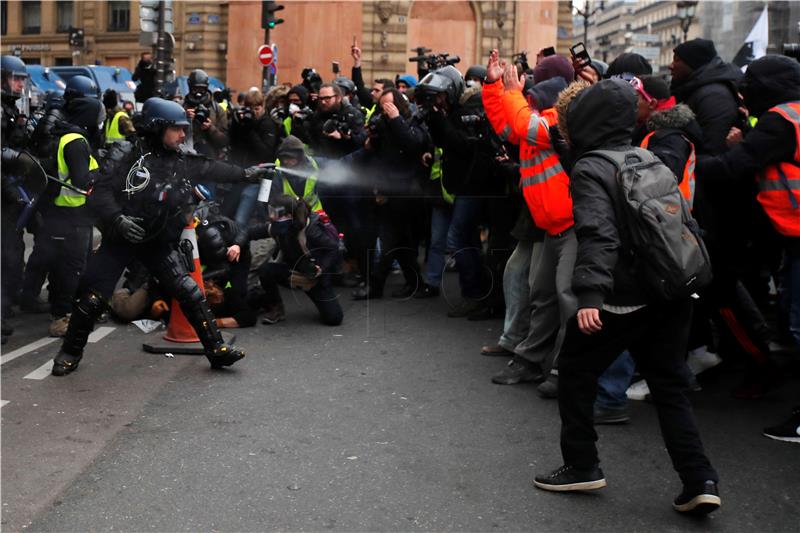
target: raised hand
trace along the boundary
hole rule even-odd
[[[499,57],[499,53],[497,49],[493,49],[490,54],[487,69],[486,83],[492,83],[498,80],[503,76],[504,64],[502,66]]]
[[[524,81],[520,77],[517,72],[516,66],[512,65],[506,65],[503,75],[503,83],[506,91],[517,91],[522,92],[524,85]]]

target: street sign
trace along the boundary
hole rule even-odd
[[[258,48],[258,58],[261,63],[265,66],[270,65],[273,61],[273,54],[272,50],[270,46],[266,44],[263,45]]]

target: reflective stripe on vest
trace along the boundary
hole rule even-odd
[[[371,117],[375,112],[377,108],[377,104],[374,104],[371,108],[366,111],[365,118],[365,124],[368,123]]]
[[[124,111],[118,111],[111,119],[106,121],[105,132],[105,143],[110,144],[118,141],[125,140],[125,136],[120,133],[119,126],[120,117],[127,115]]]
[[[445,187],[443,181],[442,163],[443,149],[439,148],[435,148],[434,153],[434,161],[431,167],[430,180],[433,181],[439,180],[441,189],[442,197],[448,204],[453,204],[456,196],[448,192]]]
[[[769,110],[778,114],[791,123],[794,127],[796,147],[794,155],[794,161],[785,161],[766,167],[758,177],[758,191],[757,199],[768,216],[776,230],[783,235],[793,237],[800,237],[800,100],[776,106]]]
[[[89,146],[88,140],[80,134],[76,133],[69,133],[62,136],[59,142],[57,155],[58,177],[63,181],[72,185],[69,175],[69,168],[64,157],[64,150],[67,144],[78,139],[83,140]],[[82,207],[86,202],[86,197],[83,195],[66,187],[62,186],[54,201],[55,205],[61,207]],[[89,170],[92,171],[100,168],[94,157],[90,153],[89,158]]]
[[[693,207],[693,201],[695,196],[696,186],[695,172],[696,162],[696,152],[694,144],[682,135],[681,136],[688,144],[690,148],[690,153],[685,165],[682,178],[679,184],[679,190],[689,205],[690,209]],[[646,136],[642,141],[640,145],[641,148],[647,149],[651,138],[655,134],[655,130]]]
[[[304,191],[303,198],[310,207],[312,211],[318,212],[323,210],[321,202],[316,192],[316,186],[317,178],[316,174],[319,170],[319,166],[313,158],[307,157],[315,171],[315,173],[311,174],[306,180],[304,187]],[[283,178],[283,193],[296,197],[298,196],[292,188],[287,178]],[[280,167],[280,160],[276,160],[276,167]]]

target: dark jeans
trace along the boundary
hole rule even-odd
[[[334,326],[340,325],[343,320],[343,311],[329,279],[324,275],[318,284],[310,290],[305,292],[320,312],[321,319],[324,324]],[[281,304],[282,300],[279,289],[279,284],[288,287],[288,280],[290,276],[290,268],[284,263],[278,263],[266,262],[259,267],[258,274],[265,297],[266,304]]]
[[[71,311],[81,276],[86,267],[92,244],[92,226],[74,226],[46,221],[36,233],[34,248],[28,260],[24,278],[22,298],[29,301],[38,297],[44,282],[49,275],[49,289],[52,315],[58,317],[64,316]]]
[[[416,214],[421,214],[420,206],[415,199],[390,198],[387,204],[380,206],[378,215],[380,227],[379,233],[381,241],[381,254],[370,275],[371,290],[380,294],[390,273],[394,259],[398,261],[404,275],[406,284],[416,289],[422,286],[422,276],[417,260],[419,244],[415,237],[411,221]]]
[[[459,283],[463,297],[477,299],[484,297],[482,264],[480,235],[478,226],[483,212],[485,199],[477,197],[456,197],[453,206],[449,229],[447,235],[447,248],[453,255],[459,275]]]
[[[588,336],[579,331],[576,317],[569,318],[565,341],[561,349],[559,371],[559,406],[562,424],[561,437],[561,449],[565,464],[581,468],[590,468],[599,463],[596,446],[597,436],[593,422],[593,406],[597,392],[597,379],[626,348],[635,360],[641,373],[648,383],[657,412],[663,438],[674,467],[685,486],[708,480],[718,481],[718,477],[705,454],[691,407],[686,395],[689,371],[685,363],[685,353],[691,318],[691,303],[687,300],[657,305],[651,305],[629,314],[617,314],[601,311],[602,331]]]

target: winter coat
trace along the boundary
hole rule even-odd
[[[230,128],[231,150],[231,161],[245,167],[267,162],[270,163],[274,162],[279,138],[277,127],[268,115],[264,114],[259,119],[240,121],[235,119]]]
[[[602,149],[624,152],[632,150],[631,139],[636,122],[637,94],[629,84],[619,79],[604,80],[581,92],[569,105],[567,115],[568,135],[576,157],[570,180],[578,250],[572,281],[572,288],[578,300],[578,308],[602,308],[603,304],[623,306],[647,304],[644,292],[633,276],[628,243],[616,214],[622,204],[614,164],[598,156],[585,155],[588,151]]]
[[[332,112],[322,112],[319,108],[308,120],[303,122],[299,137],[311,147],[315,156],[331,159],[338,159],[345,155],[354,151],[363,146],[367,136],[364,127],[364,115],[354,107],[343,102],[338,109]],[[346,124],[350,131],[350,137],[346,139],[335,139],[328,136],[323,132],[325,123],[330,119]]]
[[[677,101],[688,105],[694,113],[703,133],[702,145],[697,149],[714,155],[722,153],[727,149],[725,140],[730,128],[741,123],[741,118],[738,109],[739,105],[736,87],[741,78],[741,72],[734,66],[724,62],[718,56],[709,63],[693,71],[688,79],[679,83],[672,81],[671,90]]]

